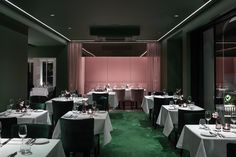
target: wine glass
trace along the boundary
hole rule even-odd
[[[25,103],[26,110],[26,114],[28,112],[30,105],[30,101],[29,100],[25,100],[24,105]]]
[[[211,112],[209,111],[205,111],[205,118],[207,121],[207,123],[208,125],[211,118]]]
[[[96,109],[96,101],[94,101],[94,103],[92,105],[93,110],[95,113]]]
[[[12,97],[10,100],[9,98],[9,103],[10,111],[12,111],[14,104],[14,99]]]
[[[233,128],[236,128],[235,126],[236,120],[236,112],[232,112],[231,115],[231,120],[233,124]]]
[[[187,101],[189,105],[192,101],[192,100],[191,96],[188,96]]]
[[[23,148],[24,142],[23,144],[24,139],[27,135],[27,127],[24,123],[23,125],[19,125],[18,132],[19,137],[20,137],[22,142],[21,145],[20,152],[24,152],[24,146]]]
[[[204,129],[205,129],[206,121],[205,119],[200,119],[199,122],[199,128]]]

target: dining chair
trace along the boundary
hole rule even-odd
[[[109,105],[108,101],[109,95],[108,93],[93,93],[92,95],[93,101],[97,102],[96,103],[96,107],[98,110],[102,110],[109,111]]]
[[[41,109],[46,110],[46,106],[45,102],[46,102],[48,98],[45,96],[30,96],[29,100],[30,98],[30,108],[33,109]]]
[[[98,150],[97,150],[99,146],[98,139],[99,136],[94,135],[94,120],[93,118],[83,119],[75,119],[77,120],[71,119],[66,119],[62,118],[60,119],[61,131],[61,139],[64,150],[67,155],[71,153],[82,152],[84,156],[89,157],[92,149],[93,151],[94,149],[94,156],[96,157],[98,152]]]
[[[123,110],[125,110],[125,89],[113,89],[113,90],[116,94],[118,102],[118,106],[120,109],[121,104],[123,106]]]
[[[1,137],[4,138],[11,138],[11,129],[12,125],[16,125],[17,123],[17,118],[15,117],[8,117],[6,118],[0,118],[0,121],[2,125]]]
[[[183,127],[187,124],[199,124],[199,120],[203,118],[204,120],[205,116],[205,110],[190,110],[178,109],[178,123],[176,128],[176,125],[174,129],[175,135],[175,143],[177,143],[177,141],[182,131]],[[183,152],[182,148],[180,151],[180,156],[182,156]]]
[[[131,105],[131,109],[134,105],[136,108],[137,109],[138,109],[138,105],[142,105],[141,104],[143,100],[144,94],[144,89],[143,88],[141,89],[131,89],[131,100],[132,104]]]
[[[236,153],[236,143],[227,143],[226,148],[227,146],[227,157],[235,157]]]
[[[74,102],[72,101],[58,101],[52,100],[53,114],[53,122],[54,126],[56,125],[58,120],[65,114],[69,111],[72,111],[74,104]]]
[[[52,126],[47,124],[25,124],[27,127],[27,138],[48,138],[48,139],[52,137]],[[11,134],[12,138],[17,138],[19,137],[18,132],[19,125],[23,125],[22,124],[18,124],[16,125],[12,125],[11,130]]]

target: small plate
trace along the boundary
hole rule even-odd
[[[33,144],[38,145],[42,144],[46,144],[49,143],[49,139],[43,138],[39,138],[35,140]]]
[[[200,133],[202,136],[209,137],[216,137],[217,135],[218,134],[212,133],[211,133],[208,131],[203,131]]]
[[[34,112],[43,112],[45,110],[40,109],[36,109],[38,110],[34,110]]]

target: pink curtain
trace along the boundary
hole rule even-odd
[[[147,43],[147,49],[148,69],[148,78],[150,79],[149,82],[148,87],[148,91],[153,91],[160,90],[160,44],[156,42],[150,42],[152,43]]]
[[[68,80],[69,90],[77,90],[79,93],[84,94],[84,59],[82,56],[82,44],[77,42],[70,42],[68,48],[68,76],[69,74]]]

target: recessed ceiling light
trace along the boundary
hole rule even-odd
[[[68,30],[71,30],[72,28],[73,27],[68,27]]]
[[[179,16],[180,15],[176,14],[175,13],[174,18],[178,18]]]
[[[50,14],[51,17],[55,17],[55,14]]]

